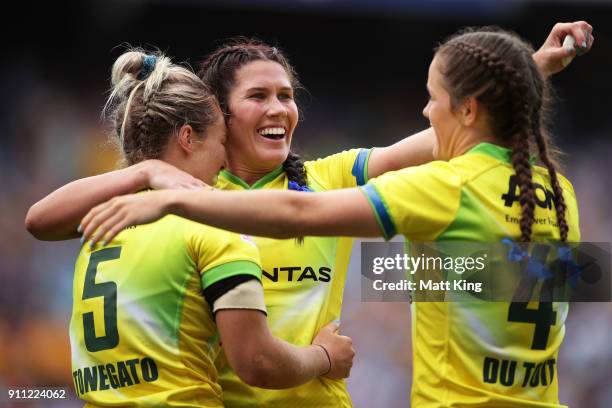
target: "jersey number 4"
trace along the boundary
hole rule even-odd
[[[530,323],[535,325],[531,348],[533,350],[545,350],[548,342],[551,328],[556,323],[557,313],[553,310],[552,303],[540,301],[537,309],[530,309],[527,302],[513,302],[510,304],[507,321],[522,323]],[[523,293],[523,297],[531,298],[535,287],[538,280],[523,273],[523,276],[515,294]],[[531,258],[538,261],[541,265],[546,265],[546,260],[550,249],[550,245],[535,245],[532,249]]]
[[[102,262],[120,258],[121,247],[114,247],[112,248],[106,248],[91,254],[85,277],[82,298],[84,300],[99,297],[103,297],[104,301],[104,336],[96,337],[93,312],[88,312],[83,314],[83,323],[85,344],[88,352],[95,352],[116,347],[119,342],[119,336],[117,326],[117,285],[113,282],[96,283],[95,279],[97,272],[98,264]]]
[[[556,320],[556,312],[553,310],[551,302],[539,302],[539,309],[529,309],[526,302],[511,302],[508,315],[508,321],[514,322],[531,323],[535,324],[534,334],[532,342],[531,349],[536,350],[545,350],[547,345],[551,326],[555,324]]]

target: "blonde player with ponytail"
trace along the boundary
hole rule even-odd
[[[576,198],[571,183],[559,173],[551,155],[551,144],[546,132],[544,115],[547,109],[547,84],[531,58],[532,48],[515,35],[501,30],[478,29],[461,32],[440,45],[430,66],[427,84],[430,98],[423,112],[435,129],[437,137],[433,153],[438,160],[424,165],[385,174],[358,188],[330,192],[304,194],[278,191],[242,192],[205,192],[161,191],[147,195],[117,197],[93,209],[83,220],[84,238],[93,237],[93,241],[106,240],[127,226],[149,222],[169,213],[178,214],[200,222],[231,230],[280,238],[301,235],[393,236],[400,233],[413,242],[438,242],[461,241],[498,242],[508,237],[516,241],[580,241]],[[413,347],[414,369],[411,405],[418,407],[462,406],[477,407],[559,407],[556,361],[563,337],[568,305],[562,302],[542,304],[534,309],[519,303],[426,302],[413,304]],[[486,359],[517,362],[517,375],[493,382],[483,374]],[[533,191],[536,183],[551,191],[554,205],[542,205]],[[540,320],[520,318],[531,313],[541,314],[547,330],[539,330]],[[545,167],[535,166],[530,160],[534,153]],[[552,223],[534,223],[535,218],[550,218]],[[528,367],[545,366],[535,374]]]

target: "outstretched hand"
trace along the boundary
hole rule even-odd
[[[133,194],[116,197],[91,209],[81,222],[77,230],[82,233],[81,243],[91,239],[90,245],[92,249],[100,240],[104,246],[124,229],[130,226],[149,223],[158,220],[169,213],[169,191],[152,191],[137,194]]]
[[[593,29],[591,25],[584,21],[579,21],[568,23],[559,23],[555,24],[546,40],[538,50],[532,55],[541,72],[546,77],[559,72],[567,66],[573,57],[587,53],[592,47],[594,40],[592,33]],[[563,48],[564,40],[567,35],[572,35],[575,40],[575,47]]]

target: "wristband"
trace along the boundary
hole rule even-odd
[[[327,357],[329,363],[329,367],[327,371],[320,376],[322,376],[326,375],[330,373],[332,368],[332,363],[331,358],[327,350],[323,345],[319,344],[313,344],[320,347],[321,347],[324,351]]]

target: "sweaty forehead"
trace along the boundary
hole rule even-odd
[[[286,71],[281,65],[273,61],[258,60],[249,63],[240,68],[236,73],[236,80],[235,87],[244,90],[254,88],[275,88],[292,87]]]

